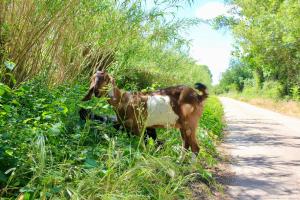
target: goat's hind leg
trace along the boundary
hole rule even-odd
[[[183,161],[185,157],[186,151],[188,151],[188,150],[190,146],[189,140],[186,129],[185,128],[181,128],[180,130],[182,139],[182,147],[181,151],[180,160]]]
[[[192,126],[194,125],[190,124],[184,128],[181,129],[180,128],[183,141],[183,148],[182,152],[183,152],[182,156],[185,152],[185,150],[188,150],[190,146],[193,153],[192,158],[194,161],[195,159],[198,154],[200,149],[198,143],[197,144],[196,133],[197,126]]]
[[[191,129],[191,134],[189,138],[189,142],[191,147],[191,149],[193,153],[192,157],[193,161],[194,161],[198,154],[200,149],[198,143],[197,144],[196,133],[196,128],[191,128],[190,131]]]

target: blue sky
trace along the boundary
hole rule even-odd
[[[221,77],[222,72],[224,72],[229,66],[233,41],[232,35],[229,31],[225,32],[224,30],[215,30],[211,28],[208,24],[203,23],[196,26],[192,27],[187,30],[182,34],[185,38],[191,41],[190,56],[196,60],[198,64],[203,64],[208,66],[213,76],[213,84],[217,84]],[[191,6],[187,3],[183,3],[182,8],[177,9],[176,16],[178,18],[198,18],[206,20],[211,19],[220,15],[225,14],[230,7],[227,5],[225,5],[223,0],[194,0]],[[146,1],[146,7],[150,8],[154,5],[154,0]]]
[[[225,32],[224,30],[218,31],[213,29],[208,25],[203,23],[197,26],[191,28],[183,35],[192,41],[191,44],[190,56],[194,58],[200,64],[204,64],[208,66],[211,71],[213,75],[213,82],[214,84],[218,83],[222,73],[228,68],[229,64],[233,41],[231,33],[229,31]],[[224,5],[222,0],[196,0],[191,6],[185,5],[183,9],[178,10],[179,17],[196,17],[204,19],[211,19],[219,15],[224,14],[228,10],[228,6]]]

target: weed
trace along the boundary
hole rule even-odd
[[[79,85],[72,86],[66,85],[49,90],[39,79],[22,85],[19,89],[12,90],[7,88],[1,99],[1,103],[0,172],[1,196],[9,198],[26,197],[30,198],[65,199],[161,199],[189,199],[190,192],[187,184],[198,177],[211,181],[213,176],[206,170],[216,163],[217,152],[215,148],[216,137],[221,135],[222,120],[222,108],[216,97],[212,97],[208,99],[198,133],[201,149],[198,162],[191,164],[189,162],[179,163],[179,157],[181,150],[181,141],[179,132],[172,129],[168,130],[158,130],[158,139],[164,141],[163,147],[157,147],[150,141],[145,150],[139,147],[139,138],[133,136],[129,138],[126,133],[116,131],[110,125],[98,124],[89,121],[85,124],[80,121],[78,114],[80,98],[85,92],[85,88]],[[90,106],[93,110],[97,109],[101,112],[112,113],[111,108],[107,107],[105,103],[97,100],[81,106]],[[189,152],[187,156],[191,156]]]

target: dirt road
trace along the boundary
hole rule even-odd
[[[234,174],[227,182],[228,188],[228,194],[233,200],[264,199],[269,200],[276,199],[285,200],[296,199],[300,199],[300,119],[290,117],[244,103],[228,98],[222,97],[221,100],[225,109],[225,115],[228,125],[227,129],[229,133],[225,140],[225,146],[232,158],[230,168]]]

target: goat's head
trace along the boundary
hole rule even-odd
[[[107,72],[103,71],[97,71],[91,78],[91,83],[88,92],[84,98],[81,100],[84,101],[90,100],[93,94],[97,97],[101,97],[107,94],[108,89],[113,85],[114,85],[114,80]]]

